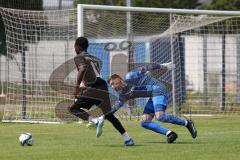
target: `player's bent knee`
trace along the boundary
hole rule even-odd
[[[67,107],[68,111],[72,113],[73,111],[73,106],[71,105]]]
[[[143,128],[146,128],[149,122],[150,121],[141,121],[140,124]]]
[[[152,121],[152,117],[153,118],[151,115],[145,114],[141,116],[141,120],[146,121]]]
[[[75,112],[76,108],[77,108],[75,104],[72,104],[67,107],[68,111],[72,113]]]
[[[151,121],[151,119],[147,120],[142,120],[140,123],[140,125],[144,128],[146,128]]]
[[[159,116],[157,117],[156,117],[158,121],[163,122],[168,122],[169,121],[168,117],[164,114],[163,114]]]

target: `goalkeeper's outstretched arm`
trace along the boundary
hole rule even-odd
[[[164,73],[168,71],[169,70],[175,69],[173,68],[175,67],[174,64],[171,62],[167,63],[160,64],[154,63],[150,63],[138,68],[138,70],[139,70],[143,73],[147,73],[155,70],[159,70]]]
[[[159,72],[160,70],[160,75],[161,75],[170,70],[174,69],[175,65],[171,62],[167,63],[160,64],[154,63],[137,63],[134,65],[139,66],[141,67],[136,67],[134,70],[127,73],[125,79],[126,82],[130,81],[136,78],[139,78],[145,75],[146,75],[152,71],[158,70]]]

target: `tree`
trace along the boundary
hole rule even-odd
[[[74,0],[74,7],[76,7],[78,3],[79,4],[88,4],[103,5],[109,5],[122,6],[126,6],[126,2],[125,1],[127,0]]]
[[[6,39],[4,27],[3,21],[1,17],[0,18],[0,58],[1,56],[1,55],[5,55],[5,57],[7,53],[6,44]]]
[[[193,9],[199,6],[198,0],[170,0],[172,1],[166,0],[157,0],[159,1],[153,0],[133,0],[132,3],[134,7],[146,7],[163,8],[178,8]]]
[[[92,33],[98,34],[99,33],[105,36],[107,36],[113,34],[113,36],[117,36],[119,34],[124,33],[126,26],[122,26],[126,24],[126,20],[118,18],[114,16],[105,16],[114,13],[115,15],[119,15],[124,14],[123,12],[115,11],[103,11],[99,12],[99,11],[88,10],[86,13],[87,17],[92,17],[98,21],[93,22],[89,21],[85,21],[84,24],[86,26],[91,26],[91,28],[89,27],[85,27],[85,36],[92,36],[87,34]],[[195,8],[199,6],[198,0],[158,0],[159,1],[153,0],[131,0],[131,6],[138,7],[143,7],[166,8]],[[154,22],[159,28],[152,28],[152,25],[153,20],[152,16],[149,15],[149,13],[137,13],[139,14],[134,14],[132,15],[134,20],[131,24],[135,27],[131,30],[136,34],[142,34],[143,30],[143,26],[147,31],[148,27],[153,29],[153,32],[158,32],[162,30],[167,30],[166,26],[165,28],[161,25],[161,21],[159,21],[159,25],[156,24],[158,22]],[[86,4],[107,5],[122,6],[126,6],[126,0],[74,0],[74,7],[77,7],[77,4]],[[166,22],[170,19],[166,16],[162,16],[167,19],[161,20]],[[111,31],[113,32],[108,32]]]
[[[193,9],[199,6],[198,0],[170,0],[172,1],[166,0],[131,0],[132,6],[135,7],[145,7],[164,8],[184,8]],[[105,5],[111,5],[122,6],[126,6],[126,0],[74,0],[74,5],[76,8],[77,4],[88,4]]]
[[[16,9],[29,10],[43,10],[43,4],[42,0],[6,0],[0,0],[0,7]],[[2,55],[6,56],[7,54],[6,43],[6,39],[4,25],[2,18],[0,16],[0,56]]]
[[[213,0],[209,3],[205,4],[201,7],[201,9],[214,10],[239,10],[240,8],[240,0]]]

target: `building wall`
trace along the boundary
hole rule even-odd
[[[49,76],[54,69],[55,68],[69,59],[75,56],[74,45],[74,41],[42,41],[38,43],[29,45],[26,54],[26,75],[27,81],[48,81]],[[203,45],[204,41],[203,36],[185,36],[184,39],[185,68],[186,88],[192,90],[202,92],[204,84],[203,77]],[[218,92],[221,90],[222,70],[222,36],[218,35],[214,35],[206,37],[205,42],[208,47],[204,49],[207,51],[207,64],[208,88],[213,91]],[[226,56],[225,60],[226,74],[226,87],[236,92],[237,74],[237,37],[232,35],[226,35]],[[8,78],[12,82],[17,82],[21,83],[21,54],[16,54],[13,60],[9,60],[9,71],[7,71],[6,58],[2,56],[1,59],[1,68],[0,81],[7,81]],[[89,51],[98,57],[103,60],[103,67],[102,74],[105,79],[107,79],[109,75],[113,73],[110,66],[114,65],[110,61],[112,58],[112,54],[104,50],[104,44],[94,44],[90,46]],[[154,49],[148,51],[146,45],[140,43],[135,45],[135,56],[134,58],[136,62],[148,62],[148,55],[145,53],[153,53]],[[126,62],[119,67],[124,67],[119,70],[126,70]],[[159,56],[164,52],[164,48],[162,52],[154,53]],[[167,59],[163,57],[163,62],[167,62],[171,59]],[[118,65],[115,65],[112,69],[117,70]],[[118,60],[117,56],[114,61]],[[72,80],[75,80],[73,75]],[[121,51],[120,53],[126,54]],[[158,57],[157,59],[162,59]]]
[[[203,57],[203,53],[205,48],[207,54],[206,60],[207,58],[207,84],[209,91],[216,92],[221,92],[222,70],[222,60],[223,62],[222,55],[223,50],[222,41],[223,37],[220,35],[211,35],[204,38],[203,36],[185,36],[185,53],[186,79],[188,84],[186,88],[202,92],[204,84],[203,77],[203,64],[204,66]],[[231,85],[236,85],[237,77],[237,42],[236,40],[237,36],[230,35],[226,35],[225,44],[225,67],[226,87],[231,87]],[[202,47],[204,47],[203,43],[206,43],[206,48]]]

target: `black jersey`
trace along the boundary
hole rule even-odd
[[[83,80],[82,80],[85,85],[89,86],[95,83],[98,77],[100,77],[100,72],[102,67],[102,63],[101,60],[96,57],[91,55],[86,52],[83,52],[76,56],[75,55],[74,61],[79,71],[80,70],[85,70],[83,78]]]

